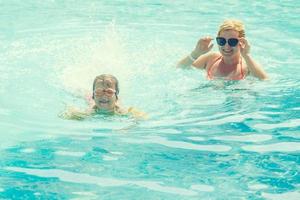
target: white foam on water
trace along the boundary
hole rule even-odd
[[[268,200],[299,200],[300,198],[300,192],[298,191],[294,191],[296,192],[290,192],[279,194],[263,193],[262,192],[262,197],[266,198]]]
[[[300,119],[293,119],[291,120],[287,120],[289,121],[279,123],[271,124],[258,124],[254,125],[254,128],[258,128],[263,130],[267,130],[279,128],[295,128],[300,126]]]
[[[104,155],[103,158],[103,160],[110,161],[117,160],[120,158],[116,157],[115,157]]]
[[[203,192],[213,192],[215,189],[213,186],[201,184],[195,184],[197,185],[192,185],[190,188],[190,189]]]
[[[252,135],[248,135],[232,136],[228,135],[224,136],[219,136],[213,137],[213,139],[220,140],[228,141],[232,141],[249,142],[260,142],[270,140],[272,139],[272,136],[270,135],[254,134],[250,134]]]
[[[268,187],[268,185],[262,184],[249,184],[248,187],[249,189],[256,190],[267,189]]]
[[[111,154],[118,155],[123,155],[125,153],[121,152],[110,152]]]
[[[229,123],[238,122],[242,122],[247,119],[249,118],[254,119],[252,118],[259,119],[267,119],[267,117],[257,113],[252,113],[251,115],[249,114],[237,114],[224,117],[220,119],[214,119],[208,120],[197,122],[198,125],[220,125]]]
[[[191,196],[197,195],[198,193],[192,190],[176,187],[165,186],[165,185],[159,182],[149,181],[143,181],[121,180],[113,178],[106,178],[93,176],[86,174],[76,173],[63,170],[55,169],[34,169],[30,168],[10,167],[6,167],[5,170],[9,170],[11,171],[25,173],[29,175],[32,175],[40,177],[50,178],[56,177],[62,181],[83,184],[95,184],[101,187],[107,187],[135,185],[137,186],[146,188],[150,190],[168,193],[180,195]]]
[[[205,138],[201,137],[187,137],[187,139],[195,141],[205,141]]]
[[[183,132],[173,129],[169,128],[171,129],[164,129],[159,131],[159,133],[175,134],[180,134]]]
[[[20,151],[20,152],[27,153],[32,153],[36,151],[34,148],[25,148],[21,150]]]
[[[91,91],[93,81],[96,76],[102,74],[111,74],[117,77],[122,84],[122,94],[127,87],[126,84],[128,79],[134,71],[132,68],[132,62],[128,61],[128,57],[127,52],[124,46],[125,42],[121,33],[118,29],[114,21],[112,21],[106,28],[102,35],[97,39],[88,38],[74,39],[74,41],[68,41],[69,45],[64,48],[69,48],[70,55],[65,55],[61,59],[60,64],[57,68],[57,73],[60,77],[60,81],[67,90],[77,95],[81,96]]]
[[[25,173],[31,175],[35,175],[35,176],[48,178],[52,177],[56,177],[63,181],[75,183],[88,184],[96,184],[100,186],[107,187],[116,186],[120,186],[126,184],[126,181],[108,178],[101,178],[93,176],[86,174],[75,173],[63,170],[55,169],[35,169],[29,168],[11,167],[7,167],[6,170]]]
[[[191,190],[175,187],[165,186],[161,186],[163,185],[157,182],[143,181],[135,181],[134,183],[139,186],[144,187],[151,190],[167,193],[178,194],[178,195],[191,196],[197,195],[197,192],[195,192]]]
[[[71,199],[73,200],[81,200],[86,198],[89,199],[97,199],[97,195],[91,192],[72,192],[72,194],[79,196],[81,197],[77,197]]]
[[[282,142],[280,143],[269,144],[261,145],[248,145],[242,146],[242,150],[243,149],[247,151],[260,152],[291,152],[300,151],[300,143],[294,142]]]
[[[76,137],[72,136],[71,138],[75,140],[84,141],[88,141],[92,139],[92,137],[84,136],[74,136]]]
[[[294,108],[290,109],[293,110],[300,111],[300,107],[296,107]]]
[[[282,131],[281,134],[282,136],[296,138],[296,139],[300,139],[300,136],[299,131],[295,130],[296,131],[287,130],[289,131]]]
[[[55,154],[65,156],[80,157],[84,156],[86,153],[84,152],[75,152],[65,151],[59,150],[61,151],[55,151]]]

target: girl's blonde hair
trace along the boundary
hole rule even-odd
[[[221,24],[219,28],[218,35],[219,36],[222,31],[229,30],[234,30],[238,32],[239,33],[239,37],[245,37],[245,32],[244,25],[241,21],[232,19],[227,19],[229,20],[226,20]]]

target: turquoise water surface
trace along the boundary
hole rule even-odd
[[[208,1],[192,0],[182,1],[160,0],[128,1],[116,0],[82,1],[32,0],[20,1],[0,1],[0,132],[0,199],[179,199],[300,199],[300,134],[300,78],[299,74],[300,58],[299,20],[300,1],[224,1],[216,0]],[[270,76],[270,81],[259,81],[253,78],[238,82],[208,81],[202,71],[175,69],[176,62],[191,51],[199,38],[208,35],[215,37],[219,25],[225,18],[236,18],[244,21],[252,55],[264,68]],[[90,90],[94,77],[102,73],[111,73],[118,77],[120,84],[120,97],[124,106],[133,106],[148,113],[149,120],[139,121],[130,117],[98,116],[81,121],[63,120],[57,116],[69,105],[85,109],[86,105],[81,95]]]

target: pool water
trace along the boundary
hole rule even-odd
[[[106,0],[96,1],[58,1],[52,0],[38,1],[28,0],[23,2],[17,1],[0,1],[0,58],[1,62],[0,69],[0,199],[188,199],[300,199],[300,134],[300,84],[299,67],[300,63],[299,16],[300,1],[221,1],[217,0],[207,1],[190,0],[184,1],[153,0],[137,1]],[[238,82],[207,81],[203,71],[175,69],[176,62],[192,50],[199,37],[210,35],[214,37],[221,22],[228,18],[236,18],[244,21],[252,55],[264,68],[270,77],[270,81],[260,81],[253,78]],[[81,121],[63,120],[57,116],[70,105],[84,109],[86,105],[81,95],[86,91],[90,91],[94,77],[103,73],[112,73],[120,80],[120,97],[124,106],[133,106],[149,114],[149,120],[136,120],[131,117],[107,116],[97,116]],[[213,50],[217,51],[216,44]]]

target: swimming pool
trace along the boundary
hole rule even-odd
[[[14,1],[0,2],[0,41],[1,45],[0,86],[0,133],[0,199],[242,199],[300,199],[299,159],[300,143],[299,70],[299,1],[272,2],[232,1],[227,2],[216,0],[205,2],[193,0],[181,1],[154,0],[136,1],[57,1],[53,0],[37,1],[29,0],[25,2]],[[219,24],[225,19],[234,17],[243,20],[246,26],[246,33],[251,45],[253,57],[262,64],[271,77],[270,81],[262,82],[251,78],[240,82],[208,82],[202,71],[175,69],[176,62],[191,50],[200,36],[215,35]],[[84,90],[90,90],[93,78],[100,73],[112,73],[120,79],[120,97],[124,105],[136,107],[148,113],[151,119],[143,121],[137,121],[129,117],[97,117],[82,121],[63,120],[57,116],[68,104],[84,108],[84,101],[77,95]]]

